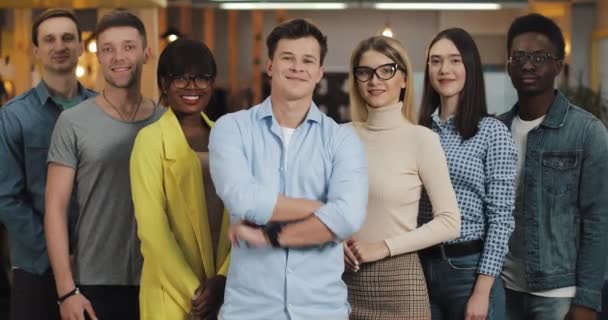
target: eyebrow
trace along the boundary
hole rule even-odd
[[[435,54],[430,56],[430,58],[439,58],[447,56],[448,57],[461,57],[461,54],[458,53],[458,54],[439,55]]]

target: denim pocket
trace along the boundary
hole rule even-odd
[[[542,182],[544,190],[552,195],[563,195],[575,191],[577,187],[577,177],[580,165],[580,157],[578,152],[543,152],[542,157]]]
[[[447,259],[447,263],[452,269],[462,271],[467,271],[476,270],[478,266],[480,259],[480,254],[466,255],[468,256],[456,257]]]

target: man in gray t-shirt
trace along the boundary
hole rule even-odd
[[[85,313],[92,319],[130,320],[139,319],[138,296],[142,259],[137,238],[134,210],[132,205],[129,172],[129,160],[135,138],[140,129],[157,120],[164,110],[151,100],[143,98],[140,90],[142,66],[147,61],[149,53],[146,43],[143,23],[135,16],[125,11],[116,11],[105,16],[99,21],[95,35],[99,50],[97,55],[105,81],[105,86],[101,94],[61,114],[52,135],[48,158],[49,167],[46,194],[47,201],[45,223],[49,255],[55,278],[62,319],[85,319]],[[75,230],[74,249],[74,260],[71,264],[68,253],[66,220],[67,204],[72,189],[76,191],[79,215]]]

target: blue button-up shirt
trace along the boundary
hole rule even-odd
[[[361,227],[365,218],[368,185],[366,159],[362,144],[351,128],[339,125],[323,114],[312,104],[305,120],[295,129],[286,153],[282,139],[281,129],[273,115],[271,101],[270,98],[249,110],[226,115],[216,122],[210,137],[210,170],[217,192],[229,211],[233,223],[242,220],[262,225],[269,221],[279,193],[288,197],[318,200],[326,204],[314,213],[339,239],[347,238]],[[340,278],[344,270],[342,245],[337,240],[322,245],[293,249],[234,247],[231,253],[231,261],[228,273],[224,304],[219,317],[226,320],[239,319],[307,319],[347,319],[349,311],[346,286]]]
[[[508,250],[508,242],[515,224],[512,212],[515,200],[515,180],[517,161],[517,152],[508,128],[498,120],[492,117],[485,117],[480,120],[477,134],[464,142],[458,131],[453,116],[443,123],[436,112],[432,117],[432,130],[438,134],[447,159],[451,179],[459,205],[462,224],[460,237],[450,243],[480,239],[484,240],[484,246],[477,272],[485,275],[498,276],[502,270],[504,257]],[[420,219],[423,223],[432,219],[432,209],[428,196],[424,194],[420,202]]]
[[[44,202],[47,166],[46,160],[52,131],[62,110],[53,100],[43,81],[22,95],[15,98],[0,109],[0,222],[4,224],[8,232],[12,265],[31,273],[41,274],[49,270],[49,263],[44,236],[43,218],[44,214]],[[95,93],[79,85],[79,95],[82,100],[95,96]],[[70,214],[71,225],[75,222],[76,207],[72,204]]]

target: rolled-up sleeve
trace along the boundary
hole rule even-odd
[[[245,153],[243,135],[233,114],[229,114],[217,121],[211,132],[209,146],[211,176],[215,186],[217,194],[221,198],[233,221],[244,220],[260,225],[266,224],[271,218],[278,196],[277,192],[265,187],[256,180],[253,175]]]
[[[315,214],[336,236],[340,240],[346,239],[359,230],[364,223],[368,198],[368,182],[366,157],[363,146],[356,134],[350,127],[341,126],[336,137],[332,166],[332,172],[329,183],[327,200],[326,204],[318,209]]]

